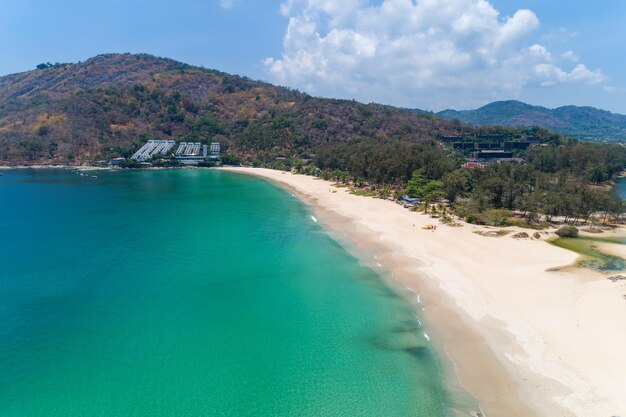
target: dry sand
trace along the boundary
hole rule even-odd
[[[334,188],[331,183],[311,177],[264,169],[226,168],[230,171],[251,174],[277,181],[295,190],[334,233],[340,233],[357,246],[376,247],[376,261],[394,277],[392,285],[411,297],[427,323],[427,330],[435,348],[446,353],[462,386],[478,400],[485,415],[489,417],[542,416],[626,417],[626,281],[612,282],[599,273],[573,268],[556,271],[547,270],[574,263],[578,255],[539,240],[513,239],[512,234],[502,237],[486,237],[473,233],[478,227],[466,224],[457,229],[439,223],[436,231],[424,231],[421,226],[438,221],[427,216],[410,211],[391,201],[351,195],[345,188]],[[418,304],[415,294],[420,295]]]

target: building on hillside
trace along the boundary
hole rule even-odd
[[[475,142],[454,142],[453,145],[453,149],[474,150],[477,146]]]
[[[187,146],[187,142],[180,142],[179,146],[175,154],[177,156],[183,155],[185,152]]]
[[[216,142],[209,145],[198,142],[180,142],[175,151],[171,150],[175,147],[176,142],[171,140],[155,140],[151,139],[146,142],[131,158],[139,162],[145,162],[159,156],[173,155],[178,162],[183,165],[197,165],[208,158],[215,159],[219,159],[221,148],[220,144]],[[124,161],[122,157],[120,162],[116,158],[109,163],[112,165],[119,165]]]
[[[525,150],[529,148],[531,144],[530,142],[520,141],[516,142],[510,141],[506,141],[508,142],[504,142],[504,149],[507,150],[511,150],[515,149],[520,150]]]
[[[540,138],[538,137],[534,137],[535,136],[531,137],[526,137],[521,139],[526,142],[527,142],[532,145],[541,143],[540,142]]]
[[[469,161],[461,165],[461,168],[464,169],[480,169],[485,168],[485,164],[479,162],[473,161]]]
[[[485,150],[477,152],[476,159],[487,160],[499,159],[508,158],[512,158],[513,156],[512,152],[503,150]]]
[[[464,141],[464,137],[462,136],[457,136],[459,135],[455,136],[442,136],[441,139],[444,143],[463,142]]]
[[[500,158],[495,161],[499,164],[524,164],[525,162],[526,161],[522,158]]]
[[[504,138],[502,135],[498,134],[479,134],[481,135],[477,135],[477,139],[482,140],[493,141],[497,141],[499,142],[504,140]]]
[[[214,142],[210,144],[210,158],[213,159],[219,159],[220,157],[221,150],[221,146],[219,142]]]
[[[175,145],[175,141],[171,140],[148,140],[131,158],[139,162],[143,162],[152,158],[156,156],[163,156],[167,154]]]
[[[175,154],[175,157],[178,162],[183,165],[197,165],[205,160],[206,156],[205,149],[200,142],[181,142]]]

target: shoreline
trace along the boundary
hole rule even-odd
[[[102,167],[87,165],[67,165],[61,164],[59,165],[15,165],[11,166],[5,165],[0,165],[0,171],[3,170],[7,171],[10,170],[38,169],[65,169],[86,171],[101,170],[113,170],[114,168],[107,166]]]
[[[603,274],[578,268],[551,269],[573,264],[579,256],[541,240],[485,237],[472,232],[486,228],[465,224],[460,229],[439,224],[436,232],[421,230],[423,224],[439,222],[425,215],[409,211],[391,201],[357,196],[317,178],[265,169],[227,167],[222,170],[262,177],[292,189],[319,217],[331,236],[344,237],[358,249],[368,248],[368,253],[376,253],[376,262],[362,260],[369,266],[384,268],[394,280],[384,280],[419,309],[425,321],[433,346],[454,368],[454,378],[479,404],[485,416],[580,416],[592,417],[625,415],[626,359],[621,347],[626,343],[626,283],[611,283]],[[410,293],[419,294],[421,303],[411,302]]]
[[[29,169],[40,170],[48,169],[53,170],[59,169],[60,170],[96,171],[135,171],[156,170],[201,169],[211,169],[216,167],[203,167],[188,165],[190,166],[158,166],[134,168],[123,168],[116,166],[71,165],[16,165],[14,166],[0,165],[0,171],[19,170],[25,170]]]

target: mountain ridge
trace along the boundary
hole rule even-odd
[[[442,116],[451,116],[372,103],[365,104],[350,100],[314,97],[296,90],[211,69],[193,66],[170,59],[144,54],[100,54],[76,64],[41,64],[34,70],[0,77],[0,165],[34,164],[83,163],[120,156],[129,157],[148,138],[206,142],[218,140],[224,148],[249,163],[259,160],[272,160],[278,156],[295,156],[309,158],[327,144],[357,142],[367,140],[385,141],[398,140],[412,143],[437,142],[441,137],[468,136],[487,134],[521,137],[526,132],[512,127],[488,126],[475,129],[475,120],[461,123]],[[546,116],[547,109],[518,102],[509,102],[509,117],[516,116],[511,107],[531,108],[538,115],[550,119],[543,124],[565,129],[565,122],[555,123],[555,116]],[[535,130],[533,135],[554,136],[552,132]],[[492,112],[497,116],[498,103],[492,103]],[[508,125],[526,125],[521,120]],[[453,116],[472,114],[457,112]]]
[[[522,127],[530,127],[537,126],[552,130],[561,134],[583,140],[620,141],[626,141],[626,115],[619,114],[589,106],[581,106],[567,105],[552,109],[541,106],[532,105],[515,100],[493,102],[474,110],[464,110],[460,111],[449,109],[433,114],[443,118],[481,126],[490,125],[496,125]]]
[[[128,156],[147,138],[203,141],[218,140],[244,158],[266,154],[310,154],[314,147],[327,142],[352,142],[367,138],[379,140],[399,139],[414,142],[433,140],[442,135],[460,134],[464,128],[453,122],[415,114],[405,109],[395,109],[376,104],[365,104],[354,101],[312,97],[299,91],[214,70],[189,65],[166,58],[160,58],[145,54],[103,54],[75,64],[41,65],[39,69],[0,77],[0,163],[8,164],[61,163],[80,163],[117,156]]]

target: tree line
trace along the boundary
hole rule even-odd
[[[623,200],[612,188],[610,182],[626,167],[626,149],[622,146],[570,141],[530,147],[526,154],[526,164],[492,164],[482,168],[469,169],[460,167],[463,161],[442,144],[435,141],[416,143],[394,140],[383,141],[362,139],[352,143],[334,143],[314,149],[314,158],[308,166],[297,158],[284,161],[273,161],[270,165],[275,168],[287,169],[294,167],[305,174],[315,172],[327,179],[351,182],[357,185],[367,185],[383,194],[393,190],[395,194],[418,198],[426,204],[445,202],[459,216],[471,222],[497,225],[506,224],[514,215],[530,224],[558,219],[568,222],[588,221],[594,213],[602,213],[604,222],[624,212]]]

